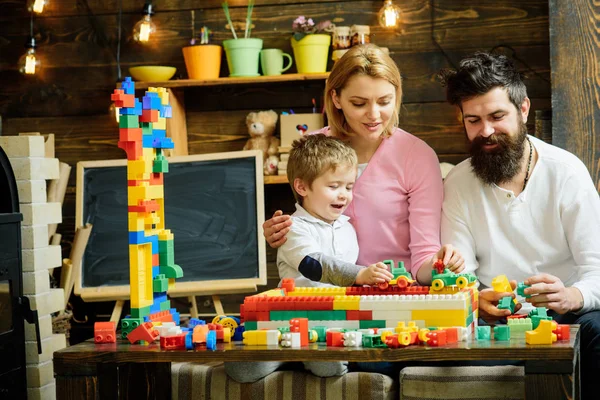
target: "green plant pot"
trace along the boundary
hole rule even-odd
[[[258,73],[259,65],[259,55],[263,45],[263,40],[255,38],[244,38],[242,39],[232,39],[223,41],[223,46],[225,50],[228,65],[231,77],[251,77],[261,75]]]

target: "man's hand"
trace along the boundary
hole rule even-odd
[[[436,254],[433,259],[432,264],[440,258],[443,262],[444,266],[454,273],[458,273],[465,269],[464,259],[461,253],[451,245],[448,244],[443,246]]]
[[[515,294],[512,292],[495,292],[492,288],[488,288],[479,292],[479,316],[489,322],[495,321],[501,318],[507,317],[511,314],[510,310],[504,309],[498,309],[497,306],[500,300],[505,297],[510,297],[515,298]],[[513,290],[517,287],[517,281],[509,281]],[[515,308],[515,312],[521,308],[521,304],[519,302]]]
[[[386,265],[381,262],[378,262],[360,270],[357,275],[355,283],[358,285],[375,285],[381,283],[388,282],[394,277],[388,269]]]
[[[583,297],[580,291],[574,287],[565,287],[563,282],[558,277],[548,274],[544,273],[530,277],[523,282],[527,285],[531,285],[531,287],[524,290],[524,294],[533,296],[526,300],[536,307],[544,307],[553,310],[559,314],[564,314],[568,312],[577,311],[583,307]]]
[[[292,223],[291,216],[289,215],[283,215],[282,210],[277,210],[273,215],[273,217],[263,223],[263,234],[269,245],[273,248],[278,248],[287,240],[286,235],[290,231]]]

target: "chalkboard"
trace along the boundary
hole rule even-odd
[[[172,295],[216,294],[234,291],[238,289],[255,289],[258,284],[266,284],[266,251],[261,229],[264,218],[264,190],[260,151],[233,152],[169,158],[169,172],[164,174],[165,227],[174,233],[175,263],[183,268],[184,277],[176,280],[175,287],[168,292]],[[92,229],[81,264],[76,273],[76,294],[95,300],[127,298],[129,291],[129,264],[126,160],[78,162],[76,226],[92,223]]]

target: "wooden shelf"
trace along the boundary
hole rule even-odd
[[[136,89],[146,89],[150,87],[181,88],[190,87],[209,86],[246,84],[267,83],[280,82],[307,81],[312,80],[325,80],[329,75],[328,71],[327,73],[303,74],[284,74],[276,76],[241,77],[226,77],[213,80],[194,80],[188,79],[164,81],[160,82],[135,82]]]
[[[273,175],[269,176],[264,176],[264,184],[280,184],[289,183],[286,175]]]

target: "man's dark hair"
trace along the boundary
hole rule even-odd
[[[463,102],[477,96],[483,95],[495,88],[500,87],[506,89],[510,100],[515,106],[518,111],[527,95],[526,88],[521,75],[517,70],[511,60],[506,57],[507,56],[478,52],[460,61],[458,70],[443,70],[438,74],[442,83],[447,89],[447,100],[450,104],[462,107]]]

